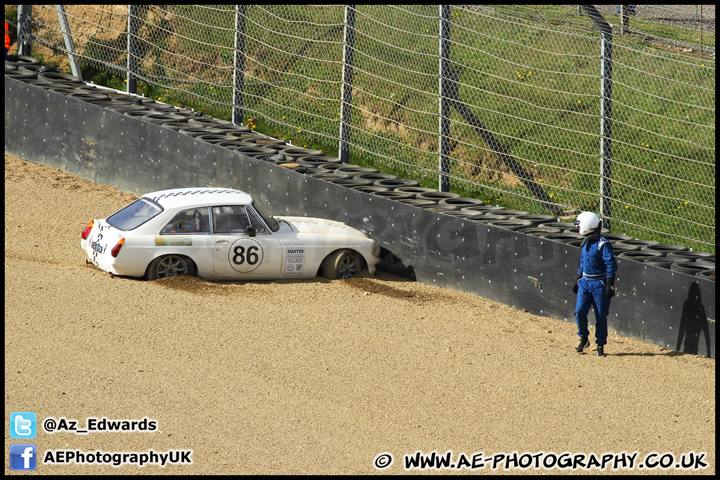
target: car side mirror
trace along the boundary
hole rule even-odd
[[[249,227],[248,226],[247,231],[248,236],[253,237],[257,236],[256,235],[256,231],[253,227]]]

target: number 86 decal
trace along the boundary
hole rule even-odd
[[[248,273],[253,271],[262,263],[263,257],[263,249],[257,242],[251,239],[240,239],[233,243],[228,255],[230,264],[234,270],[243,273]]]

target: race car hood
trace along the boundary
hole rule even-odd
[[[283,220],[289,224],[293,229],[299,233],[304,233],[330,235],[355,236],[369,238],[358,230],[343,223],[336,221],[324,219],[308,217],[275,217],[279,220]]]

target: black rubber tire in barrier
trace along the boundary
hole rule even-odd
[[[374,182],[367,180],[361,180],[353,178],[343,178],[341,179],[329,179],[328,182],[335,184],[348,187],[363,186],[372,186]]]
[[[46,90],[65,95],[72,93],[73,93],[73,90],[69,88],[65,88],[58,86],[53,86],[51,87]]]
[[[632,238],[628,240],[624,240],[617,243],[621,243],[631,245],[637,245],[638,247],[658,245],[660,243],[656,241],[647,240],[643,240]]]
[[[281,150],[284,145],[287,145],[284,141],[276,139],[260,137],[252,137],[244,140],[254,144],[258,147],[265,148],[272,148],[276,150]]]
[[[323,151],[318,150],[303,148],[296,147],[285,143],[286,144],[276,145],[272,147],[282,151],[282,153],[290,157],[294,158],[298,158],[306,156],[319,156],[323,154]]]
[[[6,73],[5,76],[6,78],[10,78],[21,81],[28,80],[36,80],[38,75],[34,74],[25,74],[21,73],[17,72],[19,73]]]
[[[474,214],[465,218],[479,223],[488,223],[492,221],[506,220],[506,218],[501,216],[490,214]]]
[[[122,113],[127,116],[135,118],[140,118],[150,114],[156,114],[160,113],[143,107],[142,109],[134,109],[124,110]]]
[[[612,248],[613,246],[613,251],[616,256],[620,253],[628,251],[639,251],[641,246],[637,245],[632,245],[622,244],[621,242],[613,243],[611,242]]]
[[[310,174],[310,176],[319,179],[327,181],[335,179],[348,179],[352,176],[345,174],[338,174],[322,171],[324,170],[319,169],[318,173]]]
[[[713,269],[715,268],[715,257],[713,256],[712,258],[708,257],[709,258],[698,258],[695,262],[701,265],[709,267]]]
[[[220,133],[201,127],[196,128],[188,127],[181,127],[178,131],[182,134],[193,137],[197,137],[203,135],[211,134],[215,134]]]
[[[352,189],[360,191],[365,193],[374,194],[380,192],[386,192],[390,191],[387,187],[365,186],[357,186],[355,187],[351,187]]]
[[[334,170],[341,173],[348,173],[354,176],[361,174],[378,173],[382,173],[378,170],[373,168],[369,168],[352,165],[343,165]],[[325,170],[324,166],[322,170]]]
[[[557,228],[562,230],[569,229],[575,229],[575,232],[577,232],[577,227],[574,226],[574,223],[566,222],[559,222],[555,221],[557,222],[552,222],[542,223],[538,226],[542,227],[546,226],[552,228]]]
[[[93,103],[107,98],[107,96],[103,94],[99,94],[80,91],[74,91],[68,94],[68,96],[90,103]]]
[[[376,186],[380,186],[393,188],[397,190],[399,188],[415,188],[419,186],[419,182],[414,180],[402,179],[399,178],[395,179],[381,179],[376,181],[375,184]]]
[[[178,131],[183,128],[187,128],[188,124],[184,121],[182,120],[179,120],[175,121],[161,122],[160,125],[169,129],[173,130]]]
[[[561,230],[544,227],[529,226],[531,227],[516,230],[520,233],[531,235],[539,235],[553,233],[561,233]]]
[[[662,268],[669,269],[674,262],[672,260],[668,260],[664,257],[653,257],[651,258],[647,258],[642,262],[644,263],[656,266]]]
[[[622,234],[606,233],[602,235],[609,240],[612,244],[616,244],[614,243],[632,239],[632,237]]]
[[[85,84],[80,78],[70,75],[60,73],[52,72],[45,72],[37,75],[38,79],[41,79],[57,83],[64,83]]]
[[[269,148],[253,147],[242,147],[234,149],[234,150],[243,154],[251,157],[255,157],[263,155],[265,156],[270,155],[276,155],[277,151]]]
[[[220,124],[225,125],[235,125],[230,122],[222,120],[207,116],[197,116],[190,119],[188,123],[193,123],[203,125],[216,125]],[[247,128],[247,131],[250,131],[252,129],[245,127],[241,128]]]
[[[413,198],[412,194],[394,191],[395,190],[387,190],[385,191],[380,191],[375,193],[376,196],[379,196],[393,200],[401,200],[405,199],[405,200]],[[382,187],[374,186],[370,188],[383,188],[387,189],[387,187]]]
[[[378,180],[391,179],[395,179],[398,177],[392,174],[374,173],[361,173],[354,176],[356,178],[366,180],[373,180],[373,182]]]
[[[670,270],[673,271],[690,275],[694,275],[702,271],[709,270],[713,269],[700,265],[695,262],[682,261],[680,262],[675,262],[670,266]]]
[[[347,164],[341,163],[331,163],[329,164],[323,165],[318,168],[321,170],[330,173],[334,173],[336,169],[340,168],[344,166],[347,166]],[[346,175],[353,175],[357,173],[355,173],[349,173]]]
[[[228,140],[228,136],[224,136],[225,140],[220,142],[216,143],[216,145],[229,149],[244,148],[252,147],[253,145],[249,143],[236,140]]]
[[[13,66],[11,65],[6,62],[6,67],[11,66],[14,68],[16,68],[19,73],[28,74],[33,74],[37,76],[38,72],[37,71],[45,66],[43,65],[29,65]]]
[[[704,278],[713,281],[715,281],[715,269],[708,269],[710,270],[706,270],[696,273],[696,276]]]
[[[338,279],[344,279],[349,278],[361,272],[364,266],[364,262],[362,256],[358,253],[352,250],[346,249],[333,252],[324,259],[322,266],[322,271],[323,277],[333,280]]]
[[[305,164],[313,164],[318,167],[322,165],[329,164],[341,164],[341,160],[336,157],[330,157],[319,155],[321,156],[306,156],[297,158],[296,161],[301,162],[305,162]]]
[[[417,199],[434,201],[438,204],[440,200],[452,198],[460,198],[460,195],[455,193],[449,192],[433,191],[435,192],[430,192],[418,193],[416,196]]]
[[[145,107],[138,105],[131,104],[121,105],[113,103],[109,106],[105,106],[100,102],[94,102],[95,105],[103,106],[107,109],[113,111],[123,114],[130,111],[137,112],[141,112],[145,114],[151,113],[151,111]]]
[[[541,235],[541,238],[558,241],[566,243],[572,240],[582,240],[585,238],[578,234],[562,232],[563,233],[556,234],[552,233],[552,234]]]
[[[395,187],[395,190],[400,191],[406,193],[412,193],[416,196],[420,193],[431,192],[436,190],[433,189],[419,186],[405,186]]]
[[[250,143],[251,139],[256,137],[258,135],[252,132],[240,131],[242,130],[236,131],[231,130],[224,133],[229,137],[232,137],[238,140],[241,140]]]
[[[144,121],[155,124],[160,124],[167,121],[178,121],[179,116],[171,114],[159,113],[152,113],[139,117],[139,118]]]
[[[660,243],[656,245],[648,246],[641,247],[641,251],[659,252],[665,255],[671,252],[689,251],[689,248],[681,245],[664,244]]]
[[[411,198],[405,199],[396,200],[400,203],[413,206],[422,208],[423,207],[437,205],[435,202],[426,200],[419,200],[416,198]]]
[[[630,251],[623,252],[616,256],[617,258],[622,259],[627,259],[642,262],[649,258],[654,257],[664,257],[663,253],[655,252],[648,252],[640,250]]]
[[[566,242],[565,243],[569,245],[580,247],[582,246],[582,244],[583,240],[577,239],[573,240],[570,240]]]
[[[496,220],[488,222],[488,225],[494,226],[511,230],[518,230],[524,228],[530,227],[532,225],[530,221],[524,220],[520,220],[508,219],[506,220]]]
[[[42,62],[36,58],[30,56],[22,55],[8,55],[5,60],[5,62],[15,66],[40,65],[42,66]]]
[[[543,223],[549,223],[556,219],[553,215],[531,214],[523,214],[521,215],[517,215],[511,218],[530,221],[533,226],[538,226]]]
[[[466,218],[470,216],[472,216],[472,214],[466,213],[459,210],[449,210],[451,211],[446,211],[442,212],[443,214],[458,218]]]
[[[220,134],[204,134],[195,137],[196,139],[207,143],[216,144],[223,142],[227,142],[228,138],[224,135]]]
[[[461,210],[469,213],[480,214],[489,214],[501,210],[505,210],[505,207],[501,207],[496,205],[477,205],[471,206],[461,208]]]
[[[714,255],[710,253],[706,252],[682,251],[673,251],[666,254],[667,258],[672,258],[677,260],[675,261],[696,261],[699,259],[710,258],[714,259]]]
[[[438,201],[438,205],[449,205],[457,207],[459,209],[472,206],[483,206],[486,204],[482,201],[477,199],[461,197],[455,198],[445,198]]]
[[[495,214],[504,216],[508,218],[515,217],[519,215],[527,215],[530,213],[525,211],[511,210],[506,209],[502,210],[499,210],[493,213]]]
[[[456,211],[460,211],[460,209],[454,206],[448,205],[442,205],[434,204],[436,205],[432,205],[421,207],[425,210],[427,210],[435,212]]]
[[[18,72],[18,67],[17,66],[6,63],[5,66],[5,73],[32,73],[30,72]]]

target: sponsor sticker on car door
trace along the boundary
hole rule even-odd
[[[305,255],[305,251],[303,247],[286,247],[286,252],[285,259],[286,257],[284,272],[285,275],[303,275]]]

